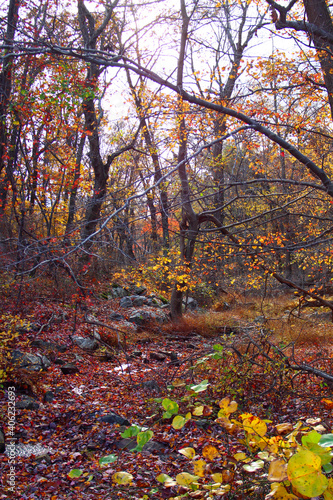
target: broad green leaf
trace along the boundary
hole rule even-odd
[[[172,427],[175,429],[180,429],[185,425],[186,421],[184,417],[178,415],[176,416],[175,416],[172,423]]]
[[[199,479],[199,477],[186,472],[182,472],[176,476],[176,480],[177,484],[184,486],[188,486]]]
[[[323,464],[323,468],[326,473],[331,473],[333,471],[333,467],[331,463],[327,463],[329,464]]]
[[[181,454],[185,456],[190,459],[193,459],[196,454],[194,448],[190,447],[186,447],[179,450],[177,451]]]
[[[243,464],[243,469],[247,471],[248,472],[254,472],[258,470],[263,468],[265,464],[263,460],[257,460],[244,465]]]
[[[68,473],[68,477],[73,478],[78,478],[82,475],[83,471],[80,469],[73,469]]]
[[[203,380],[203,381],[196,385],[193,385],[189,386],[190,390],[196,393],[198,393],[206,390],[209,384],[209,381],[207,380]]]
[[[163,413],[163,418],[171,418],[172,415],[177,414],[179,409],[179,405],[174,401],[170,400],[169,398],[165,398],[164,400],[163,398],[162,405],[165,410],[166,410],[164,414]]]
[[[122,472],[117,472],[112,475],[112,481],[118,484],[125,485],[132,483],[133,478],[132,474],[126,472],[120,471]]]
[[[324,447],[333,447],[333,433],[329,434],[326,434],[322,435],[318,443],[320,445]]]
[[[99,465],[101,466],[106,465],[113,462],[117,461],[117,456],[113,454],[99,458]]]
[[[139,434],[137,436],[137,443],[136,450],[138,451],[142,451],[143,446],[153,437],[153,431],[149,430],[145,430],[147,431],[139,432]]]
[[[309,450],[303,449],[290,458],[287,469],[288,477],[295,489],[304,496],[311,497],[315,497],[321,495],[326,489],[328,484],[328,480],[321,472],[321,458]]]
[[[313,430],[303,436],[302,437],[302,442],[303,446],[308,447],[309,444],[318,444],[322,436],[317,432],[318,431]]]
[[[332,457],[330,448],[324,447],[322,445],[318,444],[322,437],[317,431],[313,430],[302,437],[302,442],[303,446],[311,451],[317,455],[320,456],[322,465],[330,464]]]
[[[121,436],[124,438],[128,438],[132,437],[137,436],[140,431],[141,431],[141,427],[135,424],[133,424],[123,432],[122,431]]]
[[[223,346],[220,344],[215,344],[214,346],[213,344],[213,349],[217,351],[222,351],[224,350],[224,346]]]
[[[162,483],[163,483],[168,480],[172,480],[172,479],[169,475],[162,473],[163,474],[159,474],[156,478],[156,480]]]

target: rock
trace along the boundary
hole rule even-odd
[[[190,310],[194,310],[197,309],[198,305],[197,301],[194,299],[190,297],[188,297],[186,301],[186,298],[183,302],[184,306],[188,309]]]
[[[79,373],[79,370],[77,366],[71,363],[69,363],[62,365],[60,368],[64,375],[65,374],[70,374]]]
[[[131,298],[126,296],[121,299],[119,305],[120,303],[120,307],[127,308],[132,307],[132,302]]]
[[[154,380],[147,380],[149,381],[145,381],[138,385],[142,386],[143,389],[149,392],[156,392],[161,393],[161,389],[157,382]]]
[[[54,361],[55,364],[64,365],[65,363],[65,361],[60,358],[55,358]]]
[[[167,356],[164,354],[157,352],[151,352],[150,355],[150,359],[153,359],[159,361],[163,361],[165,360]]]
[[[141,286],[135,285],[130,287],[130,293],[133,295],[142,295],[146,294],[147,290],[148,289],[144,286]]]
[[[132,352],[132,356],[135,357],[141,357],[142,355],[142,351],[141,351],[136,350]]]
[[[155,321],[159,323],[164,323],[168,321],[168,317],[165,313],[161,311],[154,310],[150,309],[137,309],[133,311],[129,318],[130,322],[142,327],[152,321]]]
[[[126,296],[127,294],[126,290],[122,287],[117,285],[113,285],[111,291],[108,293],[110,294],[112,298],[121,298]]]
[[[168,448],[166,444],[155,441],[149,440],[143,447],[142,451],[143,451],[151,453],[155,452],[158,453],[164,453],[164,451]],[[123,438],[116,443],[116,447],[120,450],[129,451],[131,451],[135,449],[137,445],[137,440],[132,438]]]
[[[147,304],[148,300],[150,300],[145,297],[141,296],[133,296],[132,301],[133,306],[135,307],[139,307],[143,305]]]
[[[101,417],[100,420],[100,421],[112,424],[116,424],[128,426],[132,425],[130,423],[130,422],[119,415],[113,412],[110,412],[106,415]]]
[[[51,362],[46,356],[39,354],[24,353],[18,350],[13,350],[11,354],[11,360],[12,364],[16,367],[23,368],[32,371],[38,371],[45,370],[51,366]]]
[[[55,396],[54,397],[54,393],[51,391],[46,391],[44,395],[43,400],[44,402],[48,403],[53,401]]]
[[[72,337],[73,342],[77,345],[82,349],[88,351],[93,351],[97,349],[99,345],[96,339],[93,339],[76,336]]]
[[[35,410],[39,409],[39,403],[32,398],[27,396],[25,398],[20,401],[17,401],[15,404],[16,409],[20,409]]]
[[[66,351],[67,350],[67,346],[63,344],[60,345],[52,342],[41,340],[43,339],[36,339],[32,341],[31,341],[30,345],[34,347],[37,347],[41,349],[46,350],[62,352],[62,353]]]
[[[125,317],[121,314],[114,311],[113,310],[110,314],[110,319],[114,321],[119,321],[125,319]]]

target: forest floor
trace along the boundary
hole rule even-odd
[[[142,330],[121,339],[110,329],[96,328],[104,341],[99,351],[85,352],[71,341],[71,335],[92,336],[94,327],[85,321],[86,313],[91,314],[102,323],[109,324],[108,311],[117,309],[117,302],[90,299],[85,305],[30,296],[16,311],[9,298],[3,301],[2,329],[8,329],[8,317],[19,333],[6,347],[33,353],[41,350],[30,345],[36,338],[65,345],[68,349],[58,356],[65,362],[75,362],[79,373],[64,375],[60,364],[54,363],[45,371],[30,375],[17,369],[8,370],[7,382],[0,387],[0,415],[8,445],[9,416],[8,397],[13,386],[17,402],[29,394],[40,404],[37,409],[16,409],[14,438],[18,444],[40,445],[40,452],[26,456],[0,455],[0,498],[61,500],[66,499],[99,499],[248,498],[266,498],[270,491],[270,484],[267,480],[267,464],[260,470],[246,471],[240,454],[245,452],[253,461],[258,459],[257,452],[251,451],[238,432],[218,422],[217,415],[226,397],[238,403],[235,419],[247,412],[267,421],[267,436],[276,435],[277,425],[286,424],[286,429],[304,428],[317,430],[322,434],[332,432],[333,386],[322,378],[295,368],[303,363],[333,375],[333,325],[325,312],[307,310],[297,317],[290,298],[260,302],[243,298],[237,301],[226,312],[208,311],[187,315],[184,322]],[[127,426],[105,422],[100,419],[112,412],[153,433],[151,448],[140,451],[124,451],[122,435]],[[173,481],[181,472],[193,474],[192,452],[178,452],[184,449],[195,449],[195,460],[204,460],[205,473],[199,474],[200,487],[192,487],[185,481]],[[184,416],[191,411],[191,418],[178,428],[173,427],[173,416],[163,418],[165,399],[179,404],[178,414]],[[55,399],[45,403],[45,395],[50,390]],[[220,487],[211,487],[217,477],[220,473]],[[77,469],[80,477],[70,477],[71,471]],[[12,471],[15,477],[15,486],[10,481]],[[287,358],[293,362],[287,366],[283,360]],[[105,456],[109,457],[104,464],[99,461]],[[172,478],[166,482],[161,473]],[[38,324],[38,332],[29,326]],[[43,352],[52,359],[52,352]],[[120,479],[116,472],[124,472]]]

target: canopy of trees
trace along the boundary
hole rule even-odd
[[[333,40],[332,7],[324,0],[293,0],[279,3],[272,0],[209,1],[205,0],[155,1],[33,1],[10,0],[0,8],[1,59],[0,86],[0,250],[5,284],[24,279],[36,279],[44,272],[62,272],[77,284],[82,293],[88,292],[85,277],[126,269],[159,283],[161,289],[171,295],[171,315],[181,316],[183,295],[194,289],[208,295],[232,285],[255,291],[271,277],[288,286],[317,295],[313,287],[329,283],[332,273],[333,184],[332,180]]]

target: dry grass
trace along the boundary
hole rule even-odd
[[[224,302],[217,303],[212,309],[202,313],[189,313],[184,316],[181,321],[163,327],[163,331],[170,333],[181,333],[186,336],[192,332],[199,334],[205,337],[211,337],[223,334],[225,329],[227,334],[234,330],[240,329],[250,323],[261,324],[272,333],[272,341],[285,343],[294,342],[299,346],[311,345],[320,346],[333,344],[333,325],[329,310],[322,308],[311,308],[302,309],[298,317],[298,300],[291,293],[276,297],[270,297],[264,300],[256,297],[244,297],[240,295],[236,297],[231,301],[226,300],[230,306],[227,310]]]

